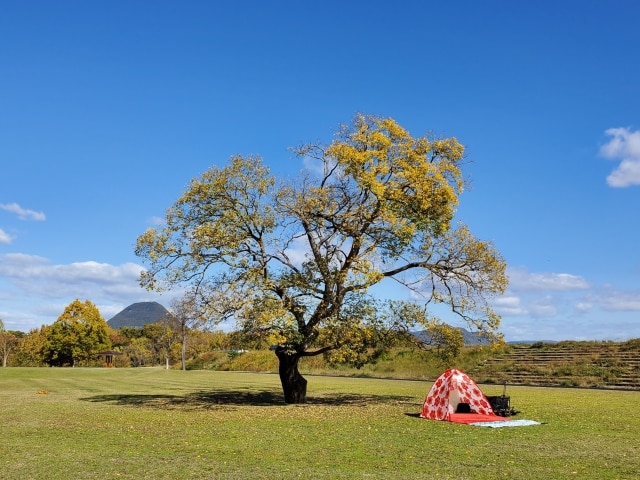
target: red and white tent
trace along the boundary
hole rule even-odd
[[[488,421],[500,419],[493,411],[487,398],[472,379],[465,373],[455,369],[449,369],[439,376],[427,394],[420,414],[421,418],[468,423],[474,421]],[[457,413],[460,403],[468,404],[467,413]]]

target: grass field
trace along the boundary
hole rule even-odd
[[[309,404],[284,405],[277,374],[147,369],[98,369],[0,368],[0,478],[5,480],[102,479],[438,479],[636,479],[640,470],[640,392],[510,387],[511,404],[522,413],[517,417],[545,422],[531,427],[493,429],[424,420],[417,417],[430,382],[309,376]],[[481,386],[487,395],[501,394],[502,386]]]

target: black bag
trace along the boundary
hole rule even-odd
[[[494,413],[499,416],[506,417],[520,413],[510,406],[510,397],[506,395],[506,389],[507,385],[505,381],[503,388],[503,394],[499,396],[492,396],[486,397],[490,404]]]
[[[510,397],[505,395],[498,396],[491,396],[487,397],[490,404],[494,413],[499,416],[507,417],[514,414],[514,410],[510,406]]]

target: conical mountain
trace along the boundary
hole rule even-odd
[[[139,302],[128,306],[109,320],[107,322],[111,328],[118,329],[125,327],[135,327],[140,328],[147,324],[155,323],[166,317],[169,313],[167,309],[157,302]]]

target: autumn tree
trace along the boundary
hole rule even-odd
[[[6,367],[8,362],[9,357],[13,352],[17,346],[19,342],[19,337],[18,332],[7,331],[4,322],[2,318],[0,318],[0,356],[2,367]]]
[[[190,332],[207,325],[207,318],[203,312],[199,309],[199,305],[197,300],[197,296],[187,293],[181,297],[174,299],[170,305],[170,311],[174,320],[173,325],[177,328],[181,346],[181,369],[186,371],[187,342]]]
[[[366,360],[366,351],[380,345],[386,333],[394,329],[406,329],[434,321],[429,307],[442,304],[469,326],[490,335],[498,332],[499,318],[490,307],[489,298],[503,292],[507,284],[504,261],[491,243],[475,238],[466,226],[454,221],[458,199],[465,186],[462,170],[464,147],[454,138],[413,137],[392,119],[358,114],[350,125],[342,126],[332,144],[307,144],[293,150],[309,167],[296,179],[277,180],[258,156],[234,156],[225,168],[213,167],[194,180],[166,214],[166,226],[148,230],[137,239],[136,253],[149,267],[140,277],[142,286],[156,291],[190,283],[206,308],[225,318],[231,315],[242,328],[269,332],[278,338],[279,373],[286,403],[300,403],[306,400],[306,380],[298,370],[299,360],[306,356],[347,352],[347,357]],[[391,281],[407,288],[420,302],[423,314],[397,319],[371,292],[371,287]]]
[[[392,301],[387,304],[390,311],[389,317],[395,319],[391,322],[392,330],[401,333],[401,339],[407,344],[435,353],[436,357],[447,363],[453,360],[457,357],[464,346],[464,335],[461,329],[450,325],[438,318],[427,317],[427,312],[415,303]],[[486,341],[493,338],[490,332],[483,332],[484,335],[480,334],[477,339]],[[412,332],[407,329],[416,324],[421,326],[424,330],[420,332]]]
[[[45,362],[52,366],[59,366],[68,365],[75,366],[77,362],[90,359],[97,353],[111,347],[108,324],[94,304],[88,300],[83,303],[76,299],[66,307],[64,311],[53,324],[44,329],[45,342],[42,347],[42,355]]]
[[[150,340],[144,337],[135,337],[130,340],[130,342],[122,349],[124,357],[132,367],[138,367],[148,365],[152,365],[156,363],[156,359],[152,351],[152,344]]]
[[[46,342],[45,330],[49,327],[43,326],[41,328],[31,329],[28,333],[21,336],[15,353],[15,364],[22,367],[31,366],[41,366],[45,365],[43,357],[44,346]]]
[[[143,340],[146,340],[152,352],[152,363],[164,363],[165,369],[169,369],[172,358],[176,358],[173,355],[173,348],[180,340],[179,326],[175,317],[170,312],[159,321],[151,324],[147,324],[142,327]]]

